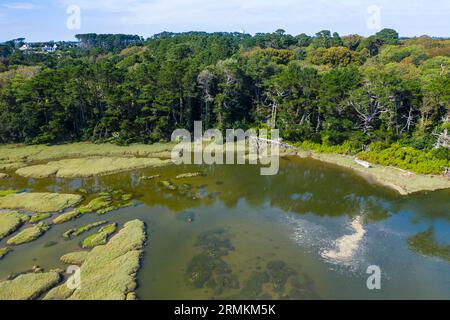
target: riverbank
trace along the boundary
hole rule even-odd
[[[321,161],[350,169],[364,177],[369,181],[375,183],[388,187],[395,190],[402,195],[406,195],[423,191],[434,191],[446,189],[450,189],[450,179],[443,176],[427,175],[423,175],[410,172],[397,168],[372,164],[372,168],[365,168],[355,162],[355,157],[346,155],[326,153],[319,153],[305,150],[301,150],[296,154],[303,158],[309,157]]]
[[[14,171],[18,174],[36,169],[41,172],[50,164],[36,165],[48,161],[62,159],[88,159],[93,162],[98,162],[98,156],[115,160],[119,157],[121,161],[113,161],[115,163],[121,162],[121,166],[111,172],[118,172],[136,169],[136,168],[154,166],[153,162],[149,164],[141,164],[149,160],[142,158],[170,158],[171,151],[175,143],[161,143],[150,145],[135,144],[127,146],[119,146],[111,144],[76,143],[70,144],[50,146],[42,145],[31,146],[17,145],[6,145],[0,146],[0,170],[11,172]],[[398,168],[375,165],[371,168],[365,168],[357,164],[354,156],[329,153],[322,153],[294,148],[290,149],[282,148],[280,156],[297,155],[303,158],[308,157],[331,164],[350,169],[366,178],[370,181],[396,190],[399,194],[404,195],[422,191],[433,191],[445,189],[450,189],[450,179],[442,176],[416,174]],[[66,176],[93,176],[92,172],[85,173],[77,171]],[[53,167],[49,175],[59,172],[59,176],[64,177],[64,168],[59,168],[55,171]],[[89,165],[76,166],[76,168],[92,169],[99,166]],[[107,174],[111,171],[102,165],[102,173]],[[38,178],[35,174],[31,176]]]

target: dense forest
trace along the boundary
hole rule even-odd
[[[324,30],[311,37],[305,34],[293,36],[281,30],[266,34],[218,33],[191,32],[178,34],[165,32],[145,40],[138,36],[79,34],[80,45],[75,47],[61,47],[54,53],[20,51],[16,41],[0,44],[0,143],[56,143],[74,141],[114,142],[121,144],[136,142],[149,143],[168,140],[175,128],[192,128],[194,120],[202,120],[207,128],[249,128],[276,127],[284,139],[305,147],[344,153],[365,152],[366,158],[378,163],[389,164],[424,173],[441,173],[445,167],[450,167],[447,131],[450,127],[450,40],[424,36],[407,39],[400,38],[395,30],[385,29],[367,38],[357,35],[344,36]]]

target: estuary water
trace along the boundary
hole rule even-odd
[[[148,239],[138,277],[137,296],[144,299],[450,299],[450,190],[401,196],[390,189],[371,183],[349,170],[314,160],[289,157],[281,159],[279,175],[261,177],[259,167],[249,165],[177,166],[143,170],[87,179],[27,179],[16,176],[0,182],[0,189],[21,189],[29,191],[71,193],[81,187],[93,193],[118,191],[134,194],[135,205],[102,215],[87,214],[71,222],[52,227],[45,235],[34,242],[17,247],[0,262],[0,280],[5,280],[9,274],[27,271],[36,265],[47,269],[66,268],[58,259],[64,254],[80,250],[80,242],[94,230],[70,240],[63,239],[62,234],[67,230],[101,220],[118,223],[120,227],[129,220],[140,219],[146,223]],[[377,266],[381,271],[381,289],[369,291],[367,283],[369,266]],[[205,175],[186,179],[173,179],[179,174],[200,171]],[[160,185],[162,180],[170,180],[175,187],[171,190]],[[143,180],[139,177],[159,174],[162,178]],[[0,242],[0,247],[5,246],[5,239]]]

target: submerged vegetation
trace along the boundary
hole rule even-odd
[[[433,228],[424,232],[411,237],[408,240],[408,245],[414,250],[424,255],[439,258],[450,262],[450,245],[440,244],[436,239]]]
[[[258,262],[257,271],[253,271],[246,277],[244,281],[240,281],[238,274],[230,266],[227,262],[227,256],[231,254],[234,250],[231,240],[231,236],[229,232],[223,229],[217,229],[202,233],[198,238],[197,245],[202,251],[193,257],[186,270],[185,279],[188,285],[197,289],[206,289],[211,291],[216,298],[227,299],[251,300],[258,299],[313,299],[319,297],[311,287],[309,278],[303,274],[299,274],[287,265],[284,261],[278,260],[273,260],[269,261],[263,266],[263,261],[259,256]]]

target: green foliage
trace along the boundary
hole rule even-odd
[[[404,147],[399,144],[394,144],[387,148],[380,143],[376,143],[368,147],[368,151],[360,153],[359,157],[370,162],[387,166],[393,166],[418,173],[423,174],[441,174],[445,168],[450,167],[450,150],[444,148],[428,151],[419,150],[411,147]]]
[[[387,146],[394,142],[427,150],[436,143],[436,134],[443,130],[442,123],[450,111],[450,41],[423,37],[400,40],[396,30],[386,29],[366,38],[358,35],[341,36],[328,30],[322,30],[312,37],[305,34],[293,36],[280,29],[270,33],[259,33],[254,36],[238,33],[214,33],[196,32],[178,33],[162,32],[144,41],[138,36],[85,34],[78,36],[82,46],[74,49],[67,45],[57,54],[24,54],[16,49],[14,41],[1,44],[0,51],[4,72],[0,72],[0,143],[53,143],[77,141],[108,142],[124,146],[134,142],[151,143],[169,140],[173,131],[178,128],[192,130],[194,121],[202,120],[207,128],[227,129],[276,126],[284,139],[296,142],[308,140],[333,146],[349,141],[359,148],[374,142],[383,142]],[[43,167],[35,167],[38,175],[48,171]]]

